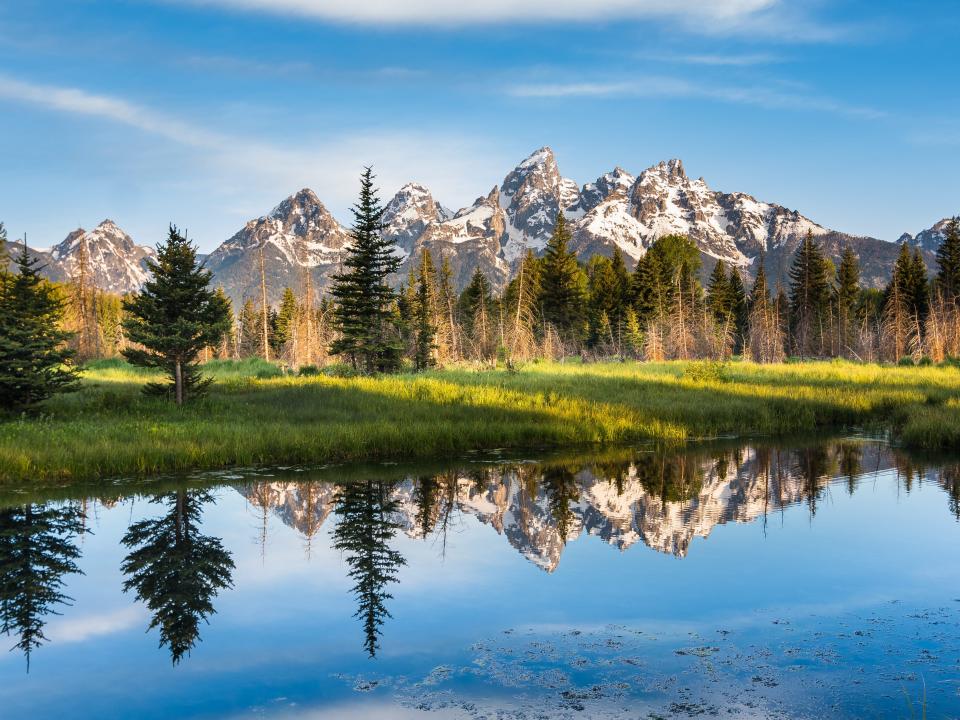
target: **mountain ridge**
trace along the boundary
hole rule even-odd
[[[702,178],[690,179],[680,158],[661,161],[636,175],[619,166],[582,186],[561,174],[553,151],[547,145],[536,150],[505,175],[503,181],[465,207],[453,212],[445,207],[426,186],[412,181],[400,188],[384,205],[384,235],[394,241],[403,264],[393,282],[403,282],[423,248],[449,261],[455,286],[464,288],[476,268],[483,270],[496,290],[505,287],[527,249],[541,254],[559,213],[563,212],[572,233],[571,247],[584,262],[596,254],[611,255],[618,248],[631,267],[659,236],[676,233],[689,236],[700,248],[705,276],[719,259],[753,278],[761,255],[772,282],[785,282],[794,251],[808,231],[821,241],[827,256],[835,262],[848,244],[859,255],[864,286],[881,288],[887,281],[901,243],[908,243],[920,249],[931,269],[948,220],[944,219],[914,235],[906,233],[893,242],[831,230],[785,206],[761,201],[748,193],[715,191]],[[328,287],[349,242],[349,230],[338,222],[313,191],[306,187],[279,202],[268,214],[251,220],[206,257],[207,266],[236,305],[259,296],[259,257],[262,250],[269,302],[276,304],[285,286],[301,291],[309,280],[317,294]],[[93,266],[94,283],[113,292],[134,292],[147,277],[145,261],[156,251],[137,244],[113,222],[106,219],[92,231],[75,230],[47,253],[36,251],[52,279],[66,280],[76,275],[78,249],[82,238]]]

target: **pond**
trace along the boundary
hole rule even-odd
[[[655,718],[709,716],[771,718],[960,717],[960,458],[918,458],[871,438],[850,437],[826,440],[710,442],[678,449],[640,446],[587,454],[481,452],[431,464],[249,469],[139,482],[4,489],[0,495],[0,620],[9,652],[0,653],[0,716],[7,718],[535,718]]]

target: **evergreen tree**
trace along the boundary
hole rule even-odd
[[[707,292],[707,304],[717,324],[723,326],[733,323],[733,303],[732,290],[724,261],[720,258],[716,263],[708,281]]]
[[[448,257],[444,254],[436,274],[436,285],[439,322],[437,332],[436,342],[441,360],[446,359],[457,360],[461,357],[460,332],[456,317],[457,303],[457,296],[453,286],[452,273]]]
[[[621,284],[623,280],[611,259],[601,255],[596,255],[590,259],[588,267],[588,285],[589,331],[587,342],[590,348],[605,344],[609,348],[615,327],[619,337],[624,307],[625,286]],[[622,257],[619,262],[622,266]]]
[[[15,646],[25,654],[28,671],[31,652],[47,639],[43,632],[46,615],[57,614],[56,607],[71,604],[72,599],[63,593],[64,575],[82,573],[76,563],[81,553],[71,539],[84,533],[83,516],[76,506],[55,507],[44,504],[28,504],[0,509],[0,632],[16,637]]]
[[[147,259],[147,266],[152,275],[137,295],[123,303],[127,315],[124,324],[129,340],[139,346],[123,350],[123,355],[134,365],[164,369],[170,379],[169,383],[148,383],[144,392],[174,397],[178,406],[189,398],[201,395],[209,385],[212,379],[202,379],[198,361],[199,352],[218,343],[231,327],[229,306],[209,286],[212,275],[197,258],[196,248],[171,224],[167,241],[159,244],[156,259]]]
[[[464,335],[473,348],[475,358],[482,359],[488,356],[491,350],[490,343],[492,335],[494,314],[494,301],[490,284],[484,273],[478,265],[471,277],[471,281],[461,294],[459,301],[459,314]]]
[[[628,307],[625,312],[624,334],[623,341],[625,354],[634,359],[639,358],[642,354],[644,343],[643,333],[636,312],[632,307]]]
[[[261,314],[251,299],[246,299],[242,307],[238,320],[238,331],[239,335],[238,346],[238,351],[241,358],[259,357],[262,353],[261,332]]]
[[[823,349],[823,334],[828,306],[830,289],[827,263],[819,245],[813,238],[810,231],[798,248],[789,272],[790,286],[790,307],[793,341],[796,351],[802,356],[821,353]]]
[[[217,356],[221,359],[227,359],[236,356],[237,352],[236,341],[236,334],[233,327],[235,316],[232,301],[226,294],[222,286],[218,286],[215,290],[218,301],[226,307],[228,312],[228,319],[231,325],[230,330],[225,334],[216,348]]]
[[[946,300],[960,307],[960,218],[954,217],[948,224],[945,236],[937,251],[937,258],[938,272],[936,278],[937,287]]]
[[[421,254],[421,260],[417,275],[415,315],[415,330],[416,336],[414,362],[416,370],[424,370],[435,364],[433,353],[436,348],[435,339],[437,330],[434,318],[435,307],[437,303],[436,290],[434,286],[435,270],[430,250],[424,247]]]
[[[583,272],[575,256],[568,248],[571,237],[562,212],[557,217],[553,232],[547,243],[541,266],[541,292],[539,303],[542,309],[545,323],[553,326],[557,332],[564,340],[576,342],[582,339],[585,327],[587,298]]]
[[[858,258],[850,246],[846,246],[842,252],[840,264],[837,269],[836,279],[835,300],[837,311],[837,330],[839,350],[840,354],[848,354],[852,345],[856,308],[860,294],[860,272]]]
[[[71,335],[61,330],[65,309],[65,301],[50,284],[41,278],[36,260],[30,258],[25,241],[15,261],[16,273],[7,272],[5,262],[0,261],[0,364],[0,409],[10,411],[29,408],[56,393],[74,390],[77,386],[77,374],[70,364],[74,353],[65,345]],[[0,244],[5,243],[5,235],[0,237]]]
[[[296,296],[291,288],[287,287],[282,294],[280,304],[273,323],[273,331],[272,336],[274,347],[278,353],[294,341],[300,312]]]
[[[763,253],[758,260],[757,274],[750,295],[748,302],[749,309],[752,310],[759,305],[766,306],[771,302],[765,267]]]
[[[174,492],[156,496],[151,501],[165,507],[165,513],[158,518],[143,520],[131,525],[121,542],[132,551],[124,559],[121,569],[127,577],[123,584],[124,592],[136,590],[137,599],[145,603],[152,614],[149,629],[160,628],[160,647],[169,646],[173,665],[177,664],[198,643],[200,621],[208,622],[215,611],[212,602],[220,590],[231,587],[234,562],[219,538],[203,535],[199,529],[204,505],[215,501],[208,491],[179,489]]]
[[[402,348],[395,322],[395,295],[386,278],[398,271],[402,259],[394,252],[395,244],[382,236],[382,216],[384,211],[373,183],[374,176],[369,166],[361,176],[361,188],[358,202],[352,209],[354,221],[343,272],[334,275],[331,293],[335,301],[334,321],[340,335],[331,346],[331,353],[345,356],[355,368],[369,373],[398,370]]]
[[[571,524],[574,517],[571,503],[576,503],[579,499],[579,489],[573,472],[562,465],[554,466],[548,466],[544,469],[540,484],[546,495],[553,522],[561,542],[565,545],[572,529]]]
[[[925,321],[929,311],[930,297],[928,271],[919,248],[914,248],[909,267],[909,300],[912,311],[921,324]]]
[[[734,353],[742,353],[747,330],[749,314],[749,305],[746,290],[738,268],[733,267],[730,272],[729,283],[731,306],[731,312],[733,320]]]
[[[389,547],[389,543],[401,526],[395,519],[399,506],[398,500],[391,498],[393,487],[389,482],[367,480],[346,483],[338,487],[334,511],[339,520],[333,532],[334,548],[346,554],[349,576],[354,583],[352,590],[358,602],[358,609],[354,616],[361,619],[364,627],[364,648],[372,659],[379,648],[380,627],[390,615],[385,602],[393,597],[386,589],[389,584],[397,581],[397,569],[406,562],[399,552]]]

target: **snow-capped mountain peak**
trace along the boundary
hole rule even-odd
[[[156,252],[151,248],[137,245],[113,220],[105,219],[89,232],[81,228],[67,235],[65,239],[50,250],[50,257],[66,279],[77,279],[81,273],[84,259],[86,263],[87,281],[104,290],[122,294],[138,290],[149,277],[146,260],[154,256]]]

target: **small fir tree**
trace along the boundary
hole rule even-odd
[[[156,259],[146,261],[152,276],[138,294],[123,303],[127,316],[123,324],[129,339],[140,347],[126,348],[122,353],[133,365],[163,369],[170,379],[169,383],[148,383],[145,388],[146,393],[173,397],[178,405],[201,395],[213,380],[202,377],[198,361],[199,353],[205,348],[217,345],[231,327],[230,309],[224,298],[209,287],[212,274],[198,259],[196,247],[171,224],[166,242],[159,245]]]
[[[15,260],[15,272],[6,271],[6,263],[0,260],[0,360],[0,409],[11,411],[27,409],[45,400],[54,394],[77,389],[77,374],[72,366],[73,352],[66,345],[72,335],[61,329],[65,311],[65,301],[48,282],[41,278],[36,259],[30,257],[25,241]],[[5,234],[0,237],[0,244],[5,243]]]
[[[375,187],[372,169],[367,167],[361,177],[361,188],[358,202],[352,209],[354,221],[343,272],[334,275],[331,293],[335,301],[334,322],[340,336],[331,344],[331,353],[346,357],[355,368],[368,373],[398,370],[403,349],[396,326],[396,298],[393,290],[387,282],[387,278],[398,271],[401,261],[393,242],[383,237],[382,230],[383,209]]]

